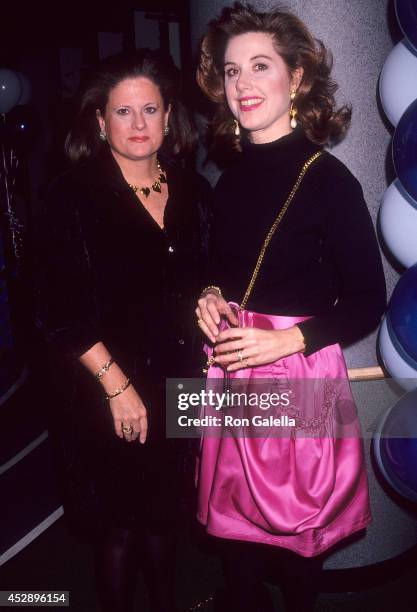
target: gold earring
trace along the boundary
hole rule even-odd
[[[233,122],[234,128],[234,134],[238,139],[240,136],[240,127],[238,122],[235,118]]]
[[[297,122],[296,118],[297,114],[297,109],[294,102],[296,95],[296,91],[295,89],[291,91],[290,97],[291,101],[290,112],[289,111],[290,117],[290,124],[291,128],[295,129],[297,126]]]
[[[99,136],[100,140],[104,142],[107,140],[106,135],[104,131],[100,131]]]

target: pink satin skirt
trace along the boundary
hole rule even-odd
[[[197,468],[198,490],[198,520],[205,525],[208,533],[221,538],[262,543],[286,548],[306,557],[318,555],[348,536],[366,527],[371,521],[367,477],[360,426],[347,377],[346,365],[339,344],[326,347],[307,357],[299,352],[269,365],[245,369],[229,374],[232,386],[236,380],[245,386],[262,377],[275,389],[281,382],[295,390],[298,396],[286,415],[294,417],[296,426],[284,428],[278,437],[276,431],[262,429],[262,438],[243,435],[212,435],[203,432],[200,457]],[[309,318],[275,316],[239,311],[240,325],[265,329],[284,329]],[[225,374],[221,367],[211,366],[208,373],[208,379],[223,379]],[[214,407],[208,407],[205,414],[219,414]]]

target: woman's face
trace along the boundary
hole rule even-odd
[[[105,133],[108,143],[115,158],[123,163],[123,159],[136,160],[146,159],[157,153],[163,141],[164,135],[164,128],[168,125],[169,108],[165,109],[159,88],[152,81],[145,77],[126,78],[110,91],[104,116],[97,110],[97,117],[101,131]]]
[[[302,70],[298,70],[291,76],[284,61],[274,48],[272,37],[266,33],[258,32],[250,32],[233,37],[229,41],[225,51],[224,81],[226,98],[232,113],[242,126],[250,132],[251,140],[256,143],[272,142],[291,131],[289,111],[291,90],[297,88],[301,80]]]

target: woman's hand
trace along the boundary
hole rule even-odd
[[[256,328],[229,328],[216,336],[215,363],[224,367],[230,372],[246,368],[272,363],[282,358],[305,349],[304,337],[297,325],[284,330],[264,330]]]
[[[218,327],[222,316],[227,318],[231,325],[238,326],[238,319],[229,305],[223,297],[216,292],[210,292],[198,299],[198,305],[195,311],[198,318],[198,324],[205,335],[209,338],[212,343],[216,342],[219,331]]]
[[[147,420],[147,412],[141,398],[132,385],[129,385],[124,391],[108,401],[113,418],[115,431],[119,438],[124,438],[129,442],[139,439],[142,444],[146,441],[148,425]]]

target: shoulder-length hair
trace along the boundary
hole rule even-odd
[[[338,87],[330,76],[332,65],[332,57],[321,41],[314,39],[304,23],[297,17],[284,8],[277,7],[268,12],[258,12],[250,5],[237,2],[231,7],[225,7],[217,18],[213,19],[209,24],[209,30],[202,43],[197,79],[199,86],[209,99],[218,105],[210,126],[210,136],[212,148],[231,148],[236,151],[240,150],[239,139],[234,136],[233,127],[233,116],[226,101],[224,89],[224,58],[228,41],[233,37],[250,32],[262,32],[271,36],[276,50],[285,62],[290,75],[298,68],[303,68],[303,75],[294,100],[298,112],[297,119],[312,142],[319,144],[333,144],[341,139],[349,127],[351,116],[351,108],[348,104],[337,109],[334,95]]]
[[[165,108],[171,107],[168,123],[170,129],[168,134],[164,139],[160,152],[167,158],[182,157],[191,152],[197,141],[196,131],[190,115],[180,98],[179,72],[170,57],[157,50],[141,49],[133,52],[114,55],[102,61],[90,77],[81,94],[79,108],[73,127],[66,138],[65,149],[68,158],[75,163],[96,157],[107,144],[99,139],[100,130],[96,115],[97,109],[104,115],[110,92],[123,80],[138,77],[145,77],[152,81],[159,89]]]

